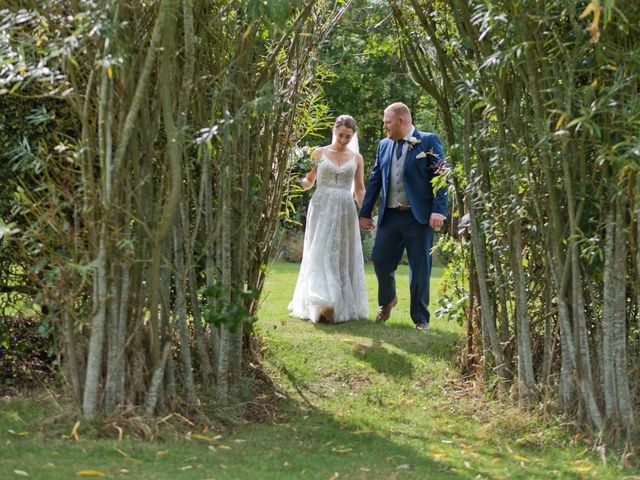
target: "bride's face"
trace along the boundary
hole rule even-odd
[[[355,131],[345,126],[339,126],[334,129],[334,133],[336,138],[335,141],[336,145],[345,149],[353,137]]]

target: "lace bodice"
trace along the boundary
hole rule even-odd
[[[357,165],[355,161],[355,155],[349,160],[339,166],[334,163],[323,153],[317,172],[317,188],[338,188],[351,192],[351,189]]]

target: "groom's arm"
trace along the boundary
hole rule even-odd
[[[369,219],[371,219],[374,207],[382,186],[382,174],[379,162],[380,154],[380,144],[378,144],[376,155],[376,161],[367,184],[365,196],[360,210],[359,217]]]

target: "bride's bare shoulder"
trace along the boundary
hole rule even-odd
[[[314,149],[311,155],[311,158],[316,161],[318,161],[321,159],[327,148],[326,146],[321,146]]]

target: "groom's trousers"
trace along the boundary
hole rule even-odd
[[[434,232],[432,228],[417,221],[410,210],[386,209],[383,219],[382,224],[378,226],[372,257],[378,282],[378,302],[380,306],[389,304],[396,296],[395,272],[406,248],[410,271],[410,314],[414,323],[429,323],[430,315],[428,308],[432,259],[431,254]]]

